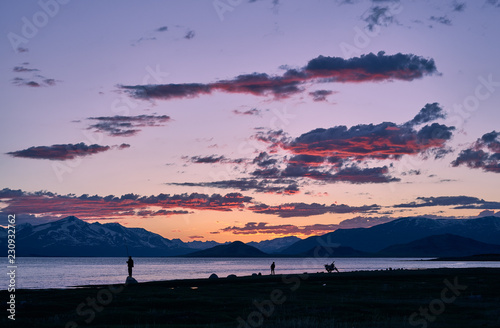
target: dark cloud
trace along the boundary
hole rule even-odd
[[[406,172],[404,172],[400,173],[404,176],[405,175],[421,175],[421,171],[419,170],[412,169]]]
[[[335,183],[342,182],[356,184],[399,182],[400,178],[391,175],[390,165],[378,166],[368,162],[374,160],[399,159],[404,155],[420,155],[425,159],[431,154],[438,158],[449,152],[449,148],[445,147],[446,142],[451,139],[454,128],[431,122],[445,117],[443,110],[438,103],[429,103],[423,107],[415,117],[406,123],[400,124],[388,122],[377,124],[362,124],[351,127],[337,126],[327,129],[315,129],[296,138],[291,137],[281,130],[276,131],[258,128],[254,138],[269,145],[267,152],[261,152],[252,160],[240,160],[237,164],[244,163],[244,172],[251,176],[239,179],[205,182],[176,183],[176,185],[199,187],[210,187],[267,193],[288,194],[296,194],[306,179],[315,180],[321,183]],[[191,163],[224,163],[230,161],[221,155],[186,157]],[[421,172],[415,170],[403,173],[417,175]],[[283,150],[289,153],[283,157],[278,150]],[[486,135],[485,140],[493,140],[492,136]]]
[[[40,146],[32,147],[22,150],[6,153],[9,155],[16,157],[36,159],[63,160],[71,160],[77,157],[82,157],[107,151],[113,148],[122,149],[130,147],[128,144],[124,144],[117,146],[102,146],[97,144],[87,145],[83,142],[78,144],[60,144],[49,146]]]
[[[277,163],[277,159],[273,158],[266,152],[260,152],[258,156],[257,156],[253,159],[252,163],[257,165],[260,167],[268,167],[276,164]]]
[[[191,157],[190,161],[194,163],[218,163],[222,161],[225,157],[223,156],[218,156],[213,155],[209,156],[204,156],[206,157],[197,156]]]
[[[320,56],[309,61],[307,65],[301,69],[287,69],[283,75],[273,76],[263,73],[244,74],[228,80],[221,80],[211,83],[196,83],[153,85],[120,85],[119,87],[135,98],[144,99],[160,99],[191,98],[217,91],[219,92],[249,94],[259,96],[271,95],[277,98],[284,98],[303,91],[305,82],[357,82],[395,80],[409,81],[437,73],[436,67],[433,60],[410,54],[385,55],[382,51],[376,55],[372,53],[349,59],[344,59],[340,57],[330,57]]]
[[[12,80],[12,84],[18,86],[39,87],[43,87],[54,86],[57,82],[53,79],[39,79],[36,81],[34,80],[17,77],[13,79]]]
[[[188,156],[183,157],[183,159],[187,159],[189,162],[197,164],[211,164],[215,163],[232,164],[240,164],[246,161],[246,160],[242,158],[236,159],[231,159],[224,157],[226,156],[208,155],[210,156],[198,156],[186,157]]]
[[[414,130],[411,124],[398,125],[389,121],[375,125],[371,124],[362,124],[348,128],[344,126],[338,126],[327,129],[319,128],[306,133],[290,142],[277,145],[294,154],[328,157],[345,158],[354,158],[358,160],[369,159],[377,159],[398,158],[404,155],[413,155],[421,153],[432,148],[440,148],[444,146],[445,142],[451,138],[454,127],[449,127],[435,123],[423,127],[419,130]]]
[[[157,28],[144,33],[144,35],[140,37],[131,43],[132,46],[138,46],[147,41],[158,41],[156,40],[170,41],[189,40],[195,38],[195,31],[185,26],[177,25],[172,26],[168,26],[164,25]]]
[[[17,86],[40,87],[45,87],[52,86],[56,85],[56,80],[52,78],[48,78],[38,73],[40,69],[26,67],[30,65],[27,61],[21,65],[13,67],[13,72],[23,74],[29,73],[33,73],[30,78],[24,77],[16,77],[12,79],[12,84]]]
[[[282,130],[272,130],[256,128],[257,131],[253,138],[259,141],[269,144],[270,149],[273,154],[280,145],[288,143],[292,140],[288,134]]]
[[[92,196],[86,195],[77,196],[73,194],[65,195],[60,195],[46,191],[30,192],[5,188],[0,191],[0,200],[6,206],[1,210],[12,213],[23,213],[35,215],[51,215],[55,217],[61,217],[73,215],[83,219],[135,216],[166,216],[186,214],[186,209],[197,210],[230,211],[237,209],[244,209],[246,204],[251,203],[252,198],[238,193],[229,193],[225,195],[215,194],[211,195],[194,193],[190,194],[163,194],[148,196],[142,196],[134,194],[127,194],[120,196],[109,195],[104,197],[96,195]]]
[[[384,183],[400,181],[400,178],[390,177],[388,167],[359,168],[359,167],[353,164],[349,166],[332,170],[328,169],[324,170],[312,168],[310,166],[290,164],[282,172],[276,169],[260,170],[253,171],[253,175],[262,177],[301,178],[307,178],[324,182],[332,183],[341,182],[346,182],[355,184],[374,183]]]
[[[418,197],[416,201],[404,204],[397,204],[392,207],[399,208],[413,208],[433,206],[454,206],[455,209],[500,209],[500,202],[488,201],[474,197],[466,196],[442,196],[438,197]]]
[[[453,11],[458,12],[462,12],[464,11],[466,7],[466,3],[464,2],[453,2],[452,6],[453,10]]]
[[[229,232],[233,234],[244,234],[242,235],[258,234],[295,235],[319,235],[334,231],[338,226],[334,224],[318,224],[302,226],[298,226],[289,224],[281,225],[270,225],[266,222],[247,222],[244,227],[229,226],[212,233]]]
[[[190,182],[182,183],[167,183],[170,185],[175,185],[195,187],[207,187],[238,190],[243,191],[252,191],[262,193],[290,195],[299,193],[299,188],[294,180],[286,179],[249,179],[241,178],[243,179],[227,180],[209,182],[189,183]]]
[[[500,1],[498,0],[486,0],[486,4],[496,7],[496,8],[500,8]]]
[[[141,210],[136,212],[132,211],[131,210],[131,215],[135,215],[144,217],[159,216],[168,216],[189,214],[193,212],[182,210],[160,210],[156,211],[148,210]]]
[[[381,207],[375,204],[371,205],[366,205],[354,207],[343,204],[339,205],[335,204],[329,205],[313,203],[312,204],[298,203],[290,203],[273,206],[264,204],[260,204],[249,206],[249,209],[256,213],[276,215],[283,218],[294,217],[305,217],[330,213],[342,214],[351,213],[367,213],[374,212],[380,209]]]
[[[255,108],[251,108],[253,109],[245,110],[247,111],[233,110],[234,115],[235,114],[240,115],[260,116],[261,115],[261,111]]]
[[[363,16],[363,20],[367,23],[367,27],[371,32],[375,26],[387,26],[393,23],[395,20],[394,16],[391,12],[389,7],[385,6],[372,6]]]
[[[144,127],[157,127],[164,126],[167,121],[168,123],[171,119],[169,116],[165,115],[158,116],[154,115],[124,116],[117,116],[99,117],[91,117],[87,119],[97,123],[89,125],[88,129],[97,132],[101,132],[111,136],[127,137],[136,135]]]
[[[444,119],[446,116],[442,107],[437,103],[429,103],[424,106],[416,116],[410,121],[405,124],[412,126],[426,123],[440,119]]]
[[[500,132],[493,131],[485,134],[474,143],[471,147],[461,151],[457,158],[450,164],[455,167],[465,165],[470,168],[479,169],[489,172],[500,173]]]
[[[305,178],[332,183],[339,182],[360,183],[384,183],[400,181],[400,179],[390,175],[388,166],[373,167],[367,162],[372,160],[399,159],[404,155],[419,156],[425,159],[432,155],[437,159],[452,151],[445,145],[451,138],[455,128],[431,122],[435,120],[445,118],[444,110],[436,103],[429,103],[421,109],[413,119],[403,124],[388,122],[377,124],[361,124],[349,128],[345,126],[337,126],[326,129],[320,128],[307,132],[296,138],[292,138],[281,130],[275,131],[271,130],[259,129],[254,137],[257,140],[269,144],[268,149],[273,158],[266,152],[261,153],[254,161],[258,166],[251,174],[254,178],[266,179]],[[279,160],[278,156],[279,150],[285,150],[289,155]],[[269,161],[264,164],[264,160]]]
[[[300,166],[307,166],[311,167],[320,166],[324,164],[325,162],[325,158],[321,156],[309,155],[306,154],[302,155],[296,155],[290,158],[288,161],[289,164]]]
[[[451,20],[445,15],[446,16],[432,16],[429,18],[430,20],[444,25],[451,26],[452,24]]]
[[[202,94],[210,94],[212,90],[210,86],[198,83],[190,83],[188,84],[178,84],[156,85],[151,85],[121,86],[119,87],[129,92],[133,97],[143,99],[163,99],[186,98],[192,98]]]
[[[357,184],[398,182],[399,178],[391,175],[390,166],[375,166],[367,161],[375,160],[398,159],[405,155],[421,155],[424,159],[431,155],[439,158],[451,151],[444,145],[452,136],[454,128],[431,122],[445,117],[443,110],[436,102],[425,105],[412,120],[402,124],[387,122],[377,124],[363,124],[351,127],[338,126],[327,129],[315,129],[294,139],[281,130],[276,131],[263,129],[258,129],[254,138],[269,145],[269,151],[260,153],[252,160],[241,160],[245,165],[245,173],[249,173],[250,177],[239,179],[207,182],[181,183],[185,186],[226,188],[238,190],[284,194],[299,193],[300,185],[307,179],[315,180],[324,183],[334,183],[343,182]],[[195,163],[223,163],[229,161],[222,156],[213,155],[204,157],[196,156],[188,159]],[[404,172],[404,175],[419,175],[418,171]],[[278,152],[284,150],[289,153],[284,156]],[[248,165],[254,165],[253,169],[248,170]],[[485,136],[489,141],[493,137]]]
[[[381,183],[396,182],[401,180],[395,177],[391,177],[388,173],[388,167],[360,168],[354,165],[350,167],[343,168],[339,170],[333,174],[325,173],[320,174],[317,176],[312,176],[312,178],[323,181],[334,182],[346,182],[356,184],[377,183]]]
[[[195,34],[196,33],[192,30],[190,30],[185,34],[184,38],[189,40],[190,39],[194,38]]]
[[[22,72],[31,72],[40,71],[37,69],[29,68],[22,66],[16,66],[13,68],[13,72],[21,73]]]
[[[326,101],[326,97],[334,93],[333,91],[329,90],[315,90],[317,91],[309,92],[310,97],[311,95],[313,99],[316,102],[322,101]]]
[[[433,59],[426,59],[422,57],[411,54],[404,54],[400,53],[393,55],[385,55],[385,52],[381,51],[376,55],[372,53],[358,57],[354,57],[346,60],[339,57],[330,57],[320,56],[310,61],[304,69],[310,76],[331,79],[337,82],[361,82],[366,81],[401,80],[410,81],[428,75],[438,73]]]
[[[47,78],[49,79],[44,79],[43,82],[45,85],[50,86],[54,86],[56,83],[55,79],[53,79]]]
[[[422,129],[417,132],[417,142],[422,146],[426,148],[431,147],[439,147],[443,146],[444,141],[449,140],[452,136],[452,131],[456,129],[454,127],[450,127],[436,123],[422,127]]]
[[[17,77],[12,80],[12,84],[16,85],[17,86],[21,86],[36,87],[40,87],[41,85],[37,82],[28,80],[21,78]]]

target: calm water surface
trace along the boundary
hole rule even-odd
[[[134,278],[139,282],[163,280],[198,278],[207,278],[214,272],[220,277],[225,277],[230,274],[244,276],[256,273],[269,274],[272,261],[276,261],[276,274],[301,273],[306,272],[310,273],[324,271],[323,265],[332,260],[321,258],[279,258],[275,259],[265,258],[172,258],[138,258],[134,258],[135,265],[133,273]],[[124,283],[127,275],[127,258],[91,258],[87,257],[79,258],[47,258],[25,257],[17,259],[17,288],[62,288],[79,285]],[[500,262],[462,262],[418,261],[422,258],[413,259],[387,258],[342,258],[334,261],[341,272],[363,270],[376,270],[390,268],[420,269],[445,267],[452,268],[485,267],[495,267],[500,268]],[[2,289],[7,289],[8,280],[3,278]]]

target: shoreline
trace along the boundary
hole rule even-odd
[[[161,327],[177,328],[186,327],[214,327],[218,328],[241,327],[354,327],[412,327],[409,317],[423,321],[419,308],[438,309],[431,327],[498,327],[500,322],[500,268],[441,268],[435,269],[361,271],[330,273],[287,274],[210,279],[182,279],[144,282],[136,284],[90,285],[69,289],[30,289],[16,290],[16,327],[128,327],[132,328]],[[9,321],[4,315],[0,320],[0,326],[8,326]],[[1,290],[0,297],[7,297],[7,291]],[[446,296],[446,304],[442,299],[442,295]],[[263,325],[252,324],[258,321]]]
[[[476,270],[497,272],[500,278],[500,268],[482,267],[460,268],[444,268],[405,269],[363,270],[327,273],[323,272],[283,273],[272,275],[267,274],[259,276],[250,275],[229,277],[219,277],[215,279],[205,278],[194,278],[146,281],[129,284],[127,286],[152,286],[177,287],[201,285],[212,285],[230,283],[265,283],[278,281],[284,277],[291,276],[307,275],[310,280],[330,280],[338,278],[343,279],[400,276],[422,276],[447,273],[472,271],[476,273]],[[123,283],[78,285],[55,288],[31,288],[17,289],[17,291],[46,291],[59,290],[96,289],[105,288],[109,286],[122,286],[128,284]],[[0,292],[6,292],[6,290],[0,290]],[[431,260],[421,260],[424,261],[433,261]]]

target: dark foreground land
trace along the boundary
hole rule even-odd
[[[16,323],[6,318],[9,313],[4,310],[0,322],[0,327],[247,327],[399,327],[500,327],[500,269],[458,269],[406,270],[297,275],[283,275],[210,280],[206,279],[153,282],[133,285],[95,286],[86,288],[59,290],[16,290]],[[7,291],[0,291],[1,299],[6,301],[9,296]]]

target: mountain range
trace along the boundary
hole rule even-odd
[[[290,255],[302,253],[314,249],[322,249],[326,250],[340,246],[345,247],[349,247],[364,252],[376,253],[392,245],[403,244],[434,235],[452,234],[489,244],[500,244],[500,217],[489,216],[475,219],[432,219],[421,217],[403,218],[371,227],[367,228],[339,229],[321,236],[313,236],[297,242],[281,251],[281,254],[286,254]]]
[[[75,217],[71,216],[60,220],[35,226],[28,224],[21,224],[16,227],[16,252],[17,256],[155,256],[231,257],[257,257],[272,256],[361,257],[450,257],[492,253],[500,253],[500,218],[491,216],[474,219],[430,219],[421,217],[411,218],[403,218],[368,228],[341,229],[319,236],[310,237],[303,240],[293,236],[249,243],[236,242],[220,244],[214,241],[202,241],[184,242],[179,239],[168,239],[141,228],[127,228],[117,223],[88,223]],[[0,242],[7,243],[7,230],[0,227]]]
[[[128,228],[116,223],[88,223],[73,216],[69,216],[61,220],[34,226],[28,223],[21,224],[16,226],[16,256],[83,256],[110,257],[131,255],[136,256],[179,256],[221,245],[224,245],[213,241],[198,241],[184,242],[179,239],[167,239],[158,234],[153,233],[142,228]],[[300,239],[295,237],[284,237],[252,244],[257,248],[263,247],[267,252],[274,253],[281,249],[290,245]],[[0,242],[7,245],[7,229],[0,227]]]

